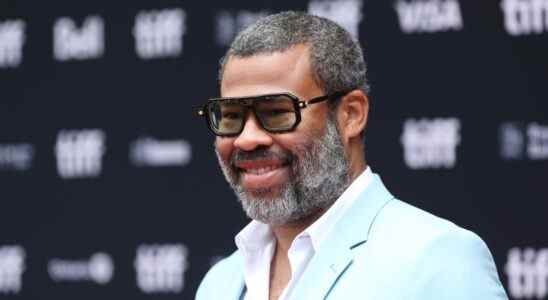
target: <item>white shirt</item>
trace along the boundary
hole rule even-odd
[[[291,269],[291,277],[278,300],[283,300],[288,298],[309,262],[323,241],[346,211],[355,201],[360,193],[371,183],[374,175],[368,166],[365,171],[353,181],[345,191],[325,213],[294,239],[288,251],[288,256]],[[269,225],[253,220],[236,235],[235,241],[244,258],[244,278],[247,290],[244,300],[267,300],[269,295],[270,267],[276,244],[274,235]]]

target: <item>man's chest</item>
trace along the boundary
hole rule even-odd
[[[291,279],[291,269],[290,264],[288,260],[274,258],[272,262],[270,270],[269,283],[269,300],[278,300],[288,285]]]

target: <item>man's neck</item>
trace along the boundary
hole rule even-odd
[[[281,253],[286,255],[295,237],[301,233],[325,213],[325,211],[330,208],[328,207],[324,209],[321,209],[312,215],[302,220],[295,222],[287,224],[277,225],[270,225],[273,232],[277,243],[276,248],[277,256]],[[361,164],[353,165],[351,169],[350,176],[350,184],[367,168],[367,164],[363,160]]]

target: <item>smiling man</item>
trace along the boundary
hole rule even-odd
[[[264,18],[242,31],[236,38],[222,61],[219,75],[221,98],[210,99],[198,113],[206,118],[209,128],[216,136],[215,149],[225,177],[234,190],[246,213],[253,220],[235,238],[238,251],[211,268],[201,284],[195,299],[255,299],[418,299],[422,300],[457,299],[507,299],[490,253],[483,241],[473,233],[394,198],[366,162],[364,154],[364,140],[369,108],[366,66],[360,45],[341,27],[327,19],[296,12],[285,12]]]

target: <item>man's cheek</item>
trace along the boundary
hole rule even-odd
[[[233,151],[233,147],[231,147],[231,141],[227,138],[225,138],[217,137],[214,144],[216,150],[225,161],[226,161],[230,158],[231,154]]]
[[[232,171],[234,171],[233,160],[230,154],[226,151],[219,151],[219,154],[222,161],[224,165]]]

